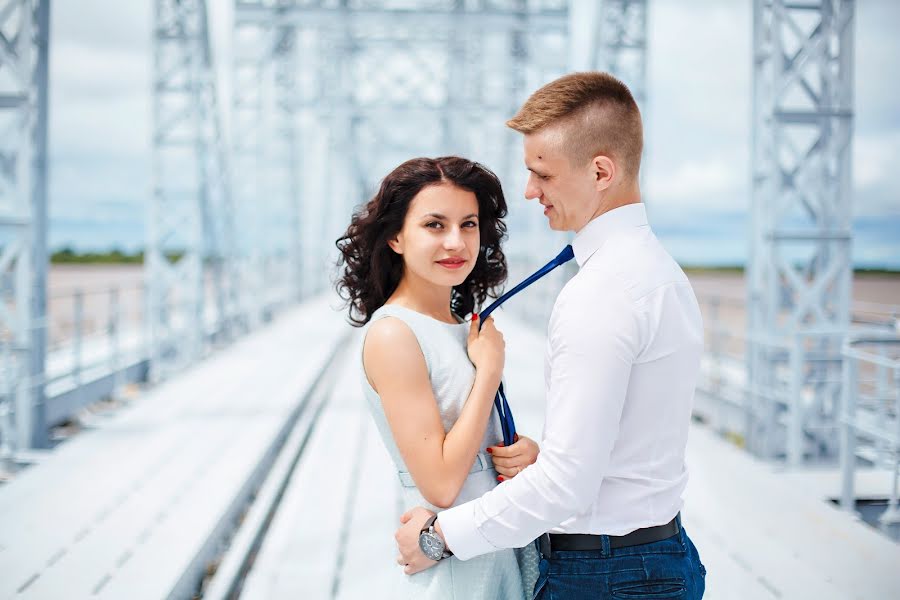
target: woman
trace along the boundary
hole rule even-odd
[[[350,304],[350,320],[357,326],[366,325],[361,355],[361,381],[378,430],[399,472],[405,509],[424,504],[436,512],[477,497],[537,460],[538,444],[522,435],[516,443],[516,456],[492,463],[489,455],[501,437],[498,420],[492,411],[504,364],[504,339],[489,317],[479,330],[475,309],[507,279],[506,263],[500,244],[505,235],[506,204],[497,176],[481,165],[455,156],[434,159],[420,158],[407,161],[386,176],[374,198],[353,216],[349,229],[336,243],[342,254],[343,274],[337,288]],[[462,562],[452,555],[426,571],[408,577],[397,571],[396,597],[439,599],[528,599],[537,575],[537,557],[532,545],[522,550],[505,550]],[[472,313],[468,324],[460,317]]]

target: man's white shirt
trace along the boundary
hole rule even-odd
[[[665,524],[679,512],[688,476],[684,461],[692,405],[703,342],[701,314],[687,277],[650,230],[643,204],[637,203],[614,209],[592,220],[577,234],[572,244],[579,271],[560,292],[551,313],[545,362],[546,412],[540,454],[533,465],[479,498],[441,512],[438,519],[449,548],[462,560],[504,548],[522,547],[545,532],[623,535],[640,528]]]

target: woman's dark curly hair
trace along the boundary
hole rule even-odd
[[[362,326],[370,320],[375,310],[382,306],[396,289],[403,273],[403,258],[392,250],[387,243],[400,232],[413,198],[426,187],[448,183],[475,194],[479,209],[480,251],[474,268],[464,282],[452,289],[450,310],[459,315],[466,315],[482,304],[488,295],[496,298],[499,286],[507,279],[507,264],[500,244],[506,237],[506,226],[502,219],[507,215],[507,207],[500,183],[496,175],[481,164],[453,156],[437,158],[417,158],[404,162],[384,178],[377,193],[368,203],[355,211],[348,229],[335,243],[341,254],[337,266],[343,266],[343,274],[336,283],[337,291],[350,307],[350,321],[355,326]]]

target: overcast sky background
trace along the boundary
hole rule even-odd
[[[687,265],[742,263],[747,253],[751,98],[751,0],[649,0],[649,53],[645,192],[654,229],[676,258]],[[71,246],[82,250],[118,247],[133,250],[143,246],[145,208],[150,192],[151,96],[150,92],[152,1],[77,0],[52,3],[50,86],[50,249]],[[854,181],[854,260],[860,266],[900,268],[900,177],[895,163],[900,157],[900,87],[896,75],[900,49],[900,2],[893,0],[858,0],[856,5]],[[210,0],[217,40],[228,40],[226,3]]]

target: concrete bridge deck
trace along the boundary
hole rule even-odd
[[[361,397],[354,365],[355,336],[322,298],[290,311],[263,329],[157,387],[101,425],[61,445],[41,464],[29,468],[0,490],[0,598],[188,598],[201,592],[205,598],[389,598],[395,551],[392,535],[399,513],[397,480]],[[790,473],[756,460],[697,424],[690,435],[688,461],[691,473],[683,519],[708,568],[708,599],[837,598],[883,599],[900,597],[900,546],[831,504],[827,473]],[[543,414],[543,335],[502,313],[496,319],[507,337],[509,393],[521,431],[539,440]]]

